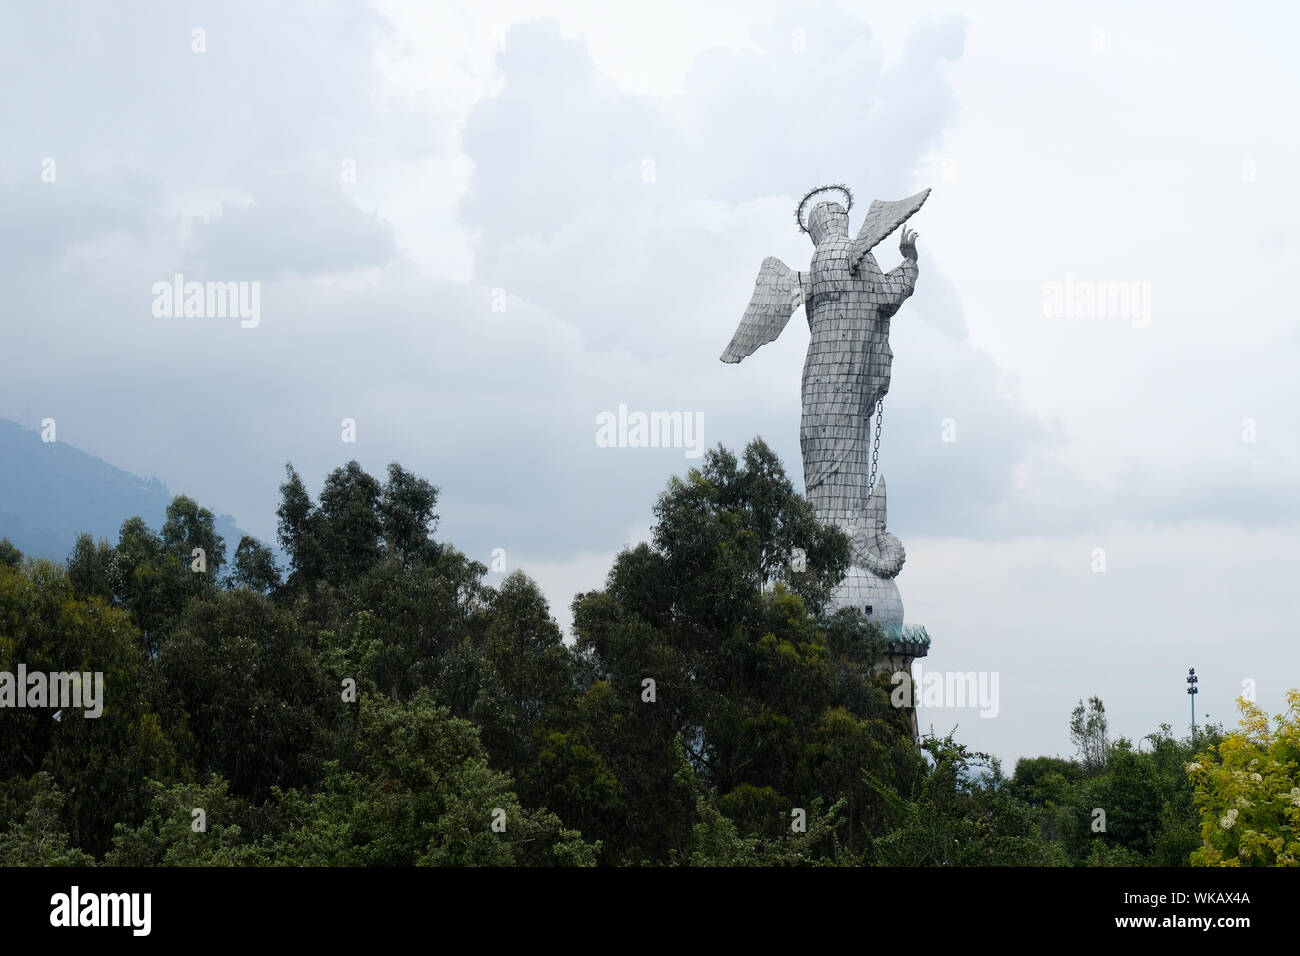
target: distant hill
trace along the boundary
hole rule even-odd
[[[121,523],[132,516],[140,516],[152,529],[159,530],[174,494],[157,478],[142,479],[62,442],[43,443],[40,432],[0,417],[0,538],[7,538],[25,554],[65,562],[79,534],[84,532],[116,544]],[[229,559],[242,534],[232,516],[215,515],[216,530],[223,536]]]

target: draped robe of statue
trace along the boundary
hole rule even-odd
[[[849,236],[847,209],[835,202],[819,202],[808,215],[807,230],[816,248],[808,272],[795,271],[773,256],[763,261],[747,311],[721,360],[735,364],[778,336],[799,304],[804,304],[811,334],[802,379],[801,447],[806,493],[822,521],[840,526],[852,540],[852,567],[831,598],[831,607],[855,606],[895,634],[903,622],[903,605],[894,580],[906,558],[901,542],[886,531],[885,483],[882,476],[871,488],[872,416],[889,387],[892,357],[888,336],[891,318],[912,293],[918,272],[915,258],[909,257],[888,273],[881,270],[870,250],[916,212],[928,197],[929,189],[897,202],[873,202],[856,239]]]

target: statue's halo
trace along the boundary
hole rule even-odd
[[[805,211],[810,201],[816,196],[824,192],[835,191],[842,193],[846,200],[846,212],[852,210],[853,200],[852,193],[845,184],[832,184],[813,188],[804,196],[796,210],[796,220],[801,232],[808,234],[808,229],[804,217]]]

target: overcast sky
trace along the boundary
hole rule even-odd
[[[1300,325],[1294,300],[1297,127],[1296,8],[1287,4],[1033,4],[690,2],[552,3],[29,4],[10,8],[0,42],[0,255],[0,417],[57,420],[59,438],[140,476],[154,475],[269,541],[286,460],[317,490],[325,473],[353,456],[377,476],[394,459],[442,488],[440,536],[487,563],[495,547],[543,584],[563,625],[573,593],[600,586],[615,552],[648,536],[651,504],[669,477],[697,463],[682,449],[597,447],[595,417],[619,408],[702,415],[704,444],[739,448],[759,434],[779,451],[798,486],[799,381],[808,332],[799,312],[779,340],[737,366],[719,363],[767,254],[804,269],[812,250],[792,211],[810,186],[843,180],[857,195],[853,231],[870,201],[935,190],[911,225],[921,233],[919,286],[892,324],[893,382],[886,403],[880,466],[889,483],[889,524],[909,552],[899,583],[909,621],[926,625],[935,641],[924,670],[998,672],[999,714],[923,707],[920,723],[1002,756],[1068,752],[1067,715],[1078,697],[1102,696],[1114,731],[1138,738],[1164,721],[1187,728],[1186,667],[1201,674],[1198,714],[1235,724],[1234,699],[1250,679],[1270,712],[1300,680],[1297,628]],[[260,320],[156,317],[153,285],[180,272],[187,280],[260,283]],[[884,269],[899,261],[895,236],[875,251]],[[341,419],[356,420],[356,444],[341,441]],[[1105,290],[1131,292],[1127,310]]]

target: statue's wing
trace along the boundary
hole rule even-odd
[[[863,258],[871,249],[888,236],[899,226],[919,210],[927,198],[931,190],[927,189],[905,199],[887,202],[878,200],[873,201],[853,246],[850,265],[855,271]]]
[[[757,348],[776,339],[795,310],[804,301],[803,274],[791,269],[776,257],[767,257],[762,263],[749,304],[731,341],[720,357],[723,362],[736,363],[753,353]]]

